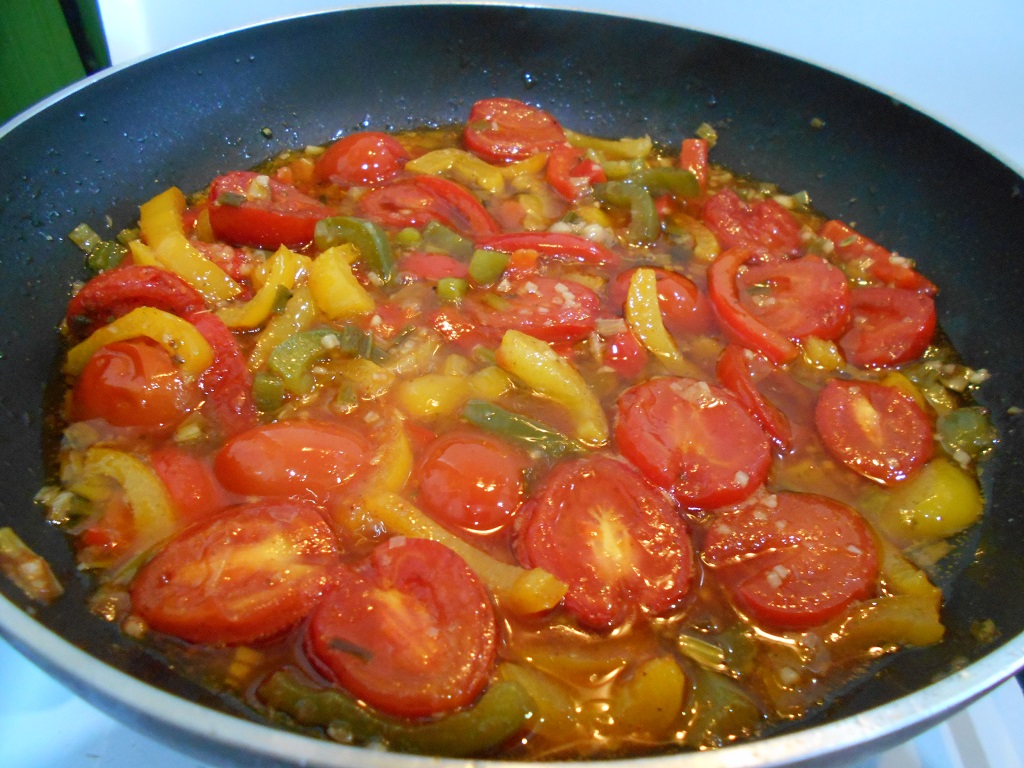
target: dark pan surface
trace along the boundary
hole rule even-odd
[[[1006,643],[1020,651],[1024,604],[1013,597],[1024,582],[1023,447],[1015,406],[1024,406],[1024,332],[1017,301],[1024,293],[1024,179],[956,134],[892,99],[796,60],[706,35],[633,20],[559,11],[459,5],[366,9],[307,17],[254,28],[168,53],[98,78],[6,129],[0,166],[0,474],[0,525],[9,525],[51,562],[70,593],[50,607],[34,609],[10,583],[0,578],[0,592],[76,647],[155,686],[229,712],[239,710],[172,673],[85,609],[86,583],[77,573],[63,534],[47,525],[32,498],[44,481],[42,404],[58,351],[57,326],[73,281],[86,277],[83,258],[65,236],[80,221],[101,229],[108,214],[112,233],[136,221],[139,203],[172,184],[194,191],[219,172],[248,167],[284,148],[322,142],[358,128],[391,129],[463,120],[475,99],[500,94],[539,104],[572,129],[606,136],[647,135],[672,145],[705,121],[715,125],[721,137],[713,158],[732,169],[776,182],[786,191],[808,190],[817,209],[856,223],[860,231],[911,258],[940,285],[939,319],[970,365],[992,371],[981,401],[991,409],[1002,439],[999,455],[984,468],[990,506],[978,544],[979,557],[948,593],[949,643],[910,655],[836,706],[830,717],[857,714],[913,691]],[[979,648],[968,630],[979,619],[993,619],[1001,635],[993,645]],[[24,648],[32,657],[51,668],[38,649]],[[999,673],[1015,672],[1012,660]]]

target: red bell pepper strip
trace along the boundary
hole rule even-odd
[[[591,159],[585,157],[583,150],[567,144],[557,146],[551,150],[546,169],[546,180],[555,191],[569,202],[575,202],[592,190],[592,184],[607,181],[607,177],[602,167]]]
[[[680,167],[691,171],[697,180],[702,195],[706,191],[708,172],[708,144],[706,140],[697,138],[683,139],[679,161]]]
[[[608,248],[586,238],[569,233],[535,232],[518,232],[501,234],[478,241],[479,248],[511,253],[521,250],[534,250],[542,257],[578,262],[591,265],[618,267],[621,258]]]
[[[246,359],[230,329],[211,311],[189,313],[184,319],[192,323],[214,350],[214,361],[200,377],[199,384],[207,399],[204,408],[206,412],[227,436],[232,436],[258,425],[258,419],[252,395],[253,377],[247,366]]]
[[[729,344],[719,358],[716,369],[717,375],[722,384],[736,395],[741,404],[750,413],[782,451],[788,451],[792,441],[792,427],[783,412],[765,398],[755,385],[748,355],[753,353],[735,344]]]
[[[871,276],[886,285],[925,293],[931,296],[938,292],[937,286],[913,268],[908,260],[900,258],[882,246],[857,232],[841,221],[831,219],[821,228],[820,235],[834,243],[833,255],[839,261],[845,263],[861,260]]]

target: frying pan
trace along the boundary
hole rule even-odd
[[[998,455],[984,466],[986,520],[961,546],[948,571],[962,573],[946,586],[948,640],[938,647],[903,654],[873,681],[844,695],[821,716],[781,735],[721,752],[657,757],[634,763],[653,767],[840,765],[905,740],[974,700],[1024,666],[1024,605],[1013,597],[1024,580],[1024,478],[1017,406],[1024,406],[1024,328],[1015,310],[1024,289],[1024,178],[951,131],[891,99],[830,73],[779,55],[699,33],[630,19],[527,8],[459,5],[394,7],[343,11],[282,21],[201,42],[107,74],[7,126],[0,138],[0,424],[1,520],[51,563],[68,594],[48,607],[33,604],[6,580],[0,579],[0,630],[13,645],[80,695],[139,729],[210,761],[241,765],[454,766],[462,763],[359,750],[274,730],[238,704],[202,689],[85,609],[88,582],[78,572],[64,535],[46,523],[33,497],[53,469],[43,460],[50,433],[42,413],[59,361],[57,326],[73,282],[87,277],[81,255],[65,236],[80,221],[113,232],[136,221],[138,204],[172,184],[196,190],[220,172],[249,166],[285,148],[317,143],[362,127],[387,130],[463,120],[475,99],[501,94],[541,105],[574,130],[607,136],[648,135],[671,144],[708,121],[720,132],[714,158],[734,170],[777,182],[786,191],[809,190],[816,208],[857,224],[860,230],[919,263],[940,286],[939,320],[969,365],[992,372],[980,395],[1002,436]],[[999,637],[985,646],[972,637],[972,623],[992,619]]]

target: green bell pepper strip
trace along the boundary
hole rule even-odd
[[[432,220],[423,229],[421,246],[426,248],[439,250],[463,261],[468,260],[473,253],[474,246],[472,241],[440,223]]]
[[[373,222],[353,217],[341,216],[325,218],[317,222],[314,232],[314,243],[320,251],[349,242],[356,247],[365,261],[384,283],[390,282],[395,273],[395,261],[389,240],[384,230]]]
[[[586,450],[583,445],[541,423],[483,400],[469,400],[464,407],[460,415],[468,422],[520,446],[530,452],[539,452],[552,458],[559,458],[568,454],[582,453]]]
[[[661,166],[645,168],[631,175],[626,181],[640,184],[652,195],[658,195],[668,193],[681,197],[688,198],[697,197],[700,193],[700,185],[694,173],[686,168]]]
[[[269,707],[290,716],[301,725],[342,728],[350,732],[357,743],[383,742],[390,750],[427,755],[457,757],[480,754],[500,745],[523,730],[534,707],[532,700],[520,684],[509,681],[499,681],[491,685],[472,708],[452,714],[431,722],[410,724],[372,712],[341,691],[317,689],[304,683],[291,673],[279,671],[262,683],[257,692],[258,698]]]
[[[313,380],[310,370],[313,364],[334,353],[347,357],[360,357],[381,363],[387,356],[374,343],[372,335],[350,325],[339,330],[323,328],[299,332],[289,337],[272,350],[267,361],[268,368],[283,380],[284,388],[289,392],[300,395],[310,392],[313,386]]]
[[[660,223],[655,204],[650,192],[640,183],[626,180],[594,184],[594,195],[601,203],[615,207],[628,208],[630,212],[630,221],[627,231],[627,236],[631,242],[638,244],[649,243],[657,239],[660,229]]]
[[[469,287],[468,281],[462,278],[446,277],[438,280],[436,289],[438,298],[442,301],[450,303],[461,301],[468,291]]]

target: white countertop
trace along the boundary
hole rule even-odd
[[[698,3],[685,0],[548,0],[531,5],[630,15],[684,26],[759,45],[826,67],[880,90],[947,124],[1019,171],[1024,169],[1024,4],[1019,0],[872,0],[817,2],[810,0],[722,0]],[[207,768],[205,763],[181,755],[118,724],[49,678],[0,640],[0,766],[7,768]],[[115,65],[224,31],[279,17],[339,7],[409,4],[405,2],[349,3],[320,0],[174,0],[99,0]],[[865,763],[860,768],[1020,768],[1024,763],[1024,695],[1012,679],[962,713],[906,744]]]

